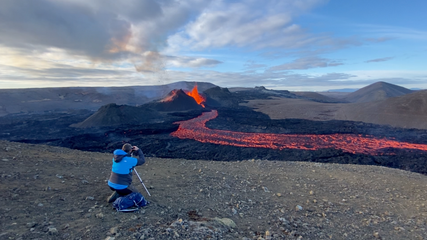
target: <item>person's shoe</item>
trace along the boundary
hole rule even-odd
[[[107,198],[107,202],[110,203],[114,202],[119,196],[120,198],[120,195],[115,191]]]

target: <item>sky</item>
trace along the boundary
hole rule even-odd
[[[269,89],[279,89],[295,91],[326,91],[336,89],[357,89],[379,81],[383,81],[408,88],[427,89],[427,18],[425,12],[427,0],[277,0],[122,0],[1,0],[0,5],[0,89],[54,87],[161,85],[179,81],[211,82],[221,87],[248,87],[263,86]]]

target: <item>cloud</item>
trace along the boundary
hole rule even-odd
[[[277,1],[273,0],[259,1],[246,0],[237,2],[215,1],[209,7],[204,9],[200,15],[194,20],[186,25],[184,29],[169,37],[168,42],[171,48],[176,49],[189,48],[196,50],[229,47],[235,47],[256,49],[279,48],[293,49],[312,46],[323,47],[327,47],[341,45],[350,43],[346,40],[335,41],[327,35],[312,36],[304,31],[303,28],[294,22],[294,18],[311,9],[326,2],[322,0]]]
[[[102,0],[87,1],[79,0],[65,0],[61,1],[49,0],[22,0],[18,1],[12,0],[0,1],[0,45],[22,49],[37,49],[41,51],[51,48],[65,49],[69,54],[85,56],[95,60],[116,60],[130,56],[135,57],[147,51],[157,51],[165,46],[167,36],[178,28],[183,26],[194,13],[207,4],[199,0],[180,1],[164,0],[160,1],[150,0],[130,0],[126,1]]]
[[[353,26],[356,30],[364,34],[364,35],[368,34],[372,37],[367,39],[368,41],[375,42],[382,42],[391,40],[398,39],[414,40],[423,41],[427,40],[427,31],[420,30],[412,28],[382,25],[366,24],[358,24]]]
[[[212,82],[223,87],[242,87],[240,86],[253,87],[261,85],[269,88],[284,89],[292,89],[292,90],[304,88],[311,89],[319,89],[334,86],[341,84],[351,83],[350,79],[357,76],[352,74],[342,73],[332,73],[317,75],[298,74],[285,72],[227,72],[223,72],[208,70],[203,71],[191,72],[174,71],[170,71],[169,75],[174,76],[174,79],[179,80],[193,81],[194,80],[203,79],[203,81]]]
[[[395,57],[383,57],[385,58],[381,58],[373,59],[365,61],[366,63],[377,62],[381,62],[388,61],[394,58]]]
[[[169,56],[168,58],[167,56],[168,62],[168,64],[173,67],[195,68],[206,67],[213,67],[217,65],[222,63],[223,62],[213,59],[201,58],[189,57],[185,57]]]
[[[391,37],[378,37],[376,38],[367,38],[366,40],[370,42],[376,43],[380,43],[388,41],[394,39]]]
[[[244,64],[244,68],[247,69],[253,69],[264,68],[268,66],[264,64],[259,64],[254,61],[250,60],[249,60]]]
[[[304,58],[300,58],[293,61],[294,62],[287,63],[269,68],[268,71],[274,71],[293,70],[297,70],[315,68],[322,68],[343,65],[343,63],[338,61],[335,61],[323,58],[315,57],[308,57]]]
[[[91,78],[93,79],[98,78],[102,78],[120,75],[127,73],[129,74],[131,72],[124,70],[100,69],[81,68],[63,65],[59,65],[55,67],[43,69],[36,69],[16,67],[10,67],[4,68],[6,67],[0,65],[0,69],[4,69],[6,70],[24,73],[33,77],[29,77],[35,79],[42,78],[54,80],[59,80],[63,78],[70,79],[75,78],[73,79],[84,78]],[[19,78],[25,78],[22,76],[16,76]]]

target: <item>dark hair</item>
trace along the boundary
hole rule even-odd
[[[132,145],[128,143],[127,143],[123,145],[122,150],[126,152],[126,153],[130,153],[132,150]]]

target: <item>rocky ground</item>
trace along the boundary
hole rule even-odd
[[[151,204],[136,212],[128,213],[116,212],[105,200],[111,192],[106,184],[110,169],[112,155],[105,153],[86,152],[57,147],[0,141],[0,198],[2,202],[0,209],[0,239],[299,239],[427,239],[427,176],[419,174],[385,167],[256,160],[250,159],[242,161],[220,162],[199,160],[147,158],[147,163],[137,168],[152,196],[147,195],[134,175],[134,183]]]

